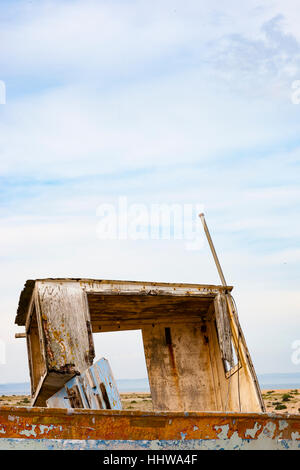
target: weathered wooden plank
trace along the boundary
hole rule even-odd
[[[102,358],[79,376],[74,377],[69,381],[57,392],[47,400],[47,406],[51,408],[68,408],[103,409],[114,409],[121,410],[122,406],[120,396],[108,361],[104,358]]]
[[[39,310],[36,307],[35,303],[32,303],[32,309],[31,309],[26,328],[27,328],[26,334],[29,365],[30,374],[31,380],[31,389],[32,395],[34,395],[41,381],[46,375],[47,368],[44,349],[44,345],[42,337],[42,333],[41,322],[39,314]]]
[[[80,280],[79,282],[82,288],[88,293],[100,293],[108,295],[120,294],[123,295],[132,295],[136,294],[142,296],[142,295],[149,296],[165,295],[170,296],[199,296],[203,297],[208,296],[213,296],[220,292],[225,292],[225,286],[220,286],[197,284],[167,283],[132,281],[109,281],[105,280],[101,281],[93,280]],[[226,290],[231,291],[233,287],[227,286]]]
[[[49,371],[58,372],[62,372],[81,373],[92,364],[94,356],[94,349],[91,331],[89,312],[84,292],[78,285],[66,285],[43,283],[39,283],[38,287],[39,299],[43,330],[45,341],[45,346],[47,353],[47,366]]]
[[[154,296],[150,295],[115,295],[89,294],[87,295],[93,331],[103,331],[128,329],[129,324],[132,329],[140,328],[144,324],[149,324],[167,322],[167,323],[179,321],[184,317],[190,322],[199,321],[207,312],[213,301],[213,296],[176,296],[158,295]]]
[[[218,293],[216,296],[214,301],[215,305],[215,313],[218,335],[219,342],[221,353],[222,358],[226,361],[232,366],[233,364],[233,357],[232,344],[231,342],[232,338],[227,303],[226,296],[222,293]]]
[[[160,325],[153,327],[149,326],[142,328],[147,368],[154,410],[184,411],[193,410],[216,410],[217,406],[214,388],[209,352],[209,343],[206,328],[200,323],[196,326],[182,323],[181,325],[173,325],[169,327],[164,327]]]
[[[30,364],[33,387],[33,404],[40,406],[45,405],[45,400],[59,389],[72,377],[79,374],[85,370],[92,364],[94,356],[94,347],[88,307],[85,293],[77,283],[69,284],[41,282],[36,283],[35,293],[36,299],[35,305],[38,328],[34,327],[32,315],[29,322],[27,334],[31,350],[34,337],[38,335],[40,349],[35,348],[31,353]],[[36,371],[40,364],[40,371]]]
[[[246,342],[238,317],[233,299],[230,293],[227,293],[226,296],[233,340],[235,345],[236,350],[238,352],[239,361],[243,367],[232,377],[232,381],[236,383],[235,392],[239,391],[241,410],[246,411],[265,411],[265,407],[260,388],[250,354]]]
[[[175,325],[182,325],[182,316],[180,317],[164,317],[152,319],[143,319],[139,321],[128,321],[124,320],[115,322],[109,321],[105,322],[97,321],[92,321],[93,332],[96,333],[106,332],[113,331],[124,331],[141,329],[146,326],[153,326],[161,325],[165,327]],[[187,317],[185,324],[194,325],[199,325],[199,321],[205,320],[204,316],[200,318],[198,317],[191,318]]]
[[[79,278],[75,279],[71,278],[60,278],[52,279],[46,279],[28,280],[25,285],[21,293],[15,321],[17,325],[24,325],[26,320],[32,299],[32,295],[36,284],[41,282],[50,284],[51,283],[63,285],[67,285],[77,283],[86,293],[104,293],[108,294],[119,293],[125,294],[151,295],[162,294],[175,296],[190,295],[209,296],[225,290],[223,286],[208,285],[202,284],[168,283],[153,282],[133,281],[99,280]],[[225,286],[228,292],[232,290],[232,286]]]

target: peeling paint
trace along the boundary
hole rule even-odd
[[[218,433],[218,438],[221,439],[227,439],[229,430],[229,424],[222,426],[214,426],[214,427],[217,431],[218,429],[222,430]]]
[[[33,436],[36,437],[36,433],[35,431],[36,425],[32,425],[32,427],[29,431],[29,429],[25,429],[21,431],[20,430],[20,435],[25,435],[27,437]]]
[[[259,429],[261,429],[261,426],[257,423],[255,423],[255,425],[253,429],[247,429],[245,433],[245,437],[250,436],[251,438],[255,438],[256,434]]]
[[[0,411],[0,448],[71,448],[86,449],[90,448],[109,449],[133,449],[137,448],[158,449],[292,449],[300,449],[300,416],[294,415],[235,413],[225,413],[191,412],[187,415],[181,412],[148,412],[112,410],[56,409],[40,408],[2,407]]]
[[[287,428],[288,426],[288,422],[286,420],[283,420],[279,421],[279,430],[283,430]]]
[[[264,429],[263,428],[263,433],[267,436],[271,438],[273,437],[276,429],[276,424],[272,422],[268,422]]]
[[[106,440],[92,440],[88,441],[72,440],[27,439],[8,439],[2,438],[0,441],[0,450],[12,450],[16,449],[21,450],[235,450],[249,450],[264,449],[264,447],[258,447],[256,441],[251,439],[241,440],[238,445],[234,445],[231,439],[223,440],[202,440],[178,441],[174,440],[168,441],[162,441],[158,440],[152,441],[134,441],[130,440],[124,441]],[[273,450],[300,450],[300,443],[289,440],[282,440],[271,443],[268,449]]]

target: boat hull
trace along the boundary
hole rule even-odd
[[[300,415],[274,414],[262,413],[256,414],[250,413],[188,412],[151,412],[103,410],[75,410],[39,408],[1,407],[0,412],[0,449],[68,449],[80,450],[84,449],[107,450],[173,450],[272,449],[300,449]]]

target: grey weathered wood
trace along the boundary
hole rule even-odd
[[[145,355],[154,410],[180,411],[205,410],[215,411],[218,409],[214,387],[213,371],[211,366],[209,334],[205,323],[200,322],[196,325],[182,323],[178,325],[170,323],[164,326],[158,325],[154,327],[148,326],[142,328]]]
[[[47,356],[47,366],[49,371],[58,372],[67,372],[81,373],[92,364],[94,357],[94,351],[89,314],[85,295],[78,285],[71,285],[47,283],[40,282],[38,288],[39,300],[45,345]]]
[[[32,347],[28,349],[31,356],[29,360],[33,385],[33,403],[41,406],[45,405],[46,400],[64,385],[64,383],[75,375],[79,375],[92,365],[94,357],[94,347],[88,307],[85,293],[77,283],[70,284],[39,281],[36,286],[35,295],[35,302],[37,321],[39,328],[32,329],[32,317],[28,325],[28,336],[29,346],[32,342],[33,336],[39,334],[40,346],[40,355],[35,345],[35,355],[33,355]]]

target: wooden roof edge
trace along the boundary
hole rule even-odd
[[[211,288],[221,290],[232,290],[234,286],[227,286],[207,284],[183,283],[173,283],[154,281],[139,281],[117,280],[91,279],[89,278],[42,278],[44,279],[27,280],[22,291],[21,291],[15,320],[15,324],[21,326],[25,325],[25,320],[28,307],[36,282],[40,281],[57,282],[82,282],[91,283],[96,282],[106,284],[125,284],[146,285],[168,287],[179,287],[200,288],[198,287]]]
[[[21,326],[25,325],[26,314],[30,300],[31,299],[35,284],[36,280],[27,280],[25,283],[24,287],[20,294],[18,306],[15,320],[15,324]]]

